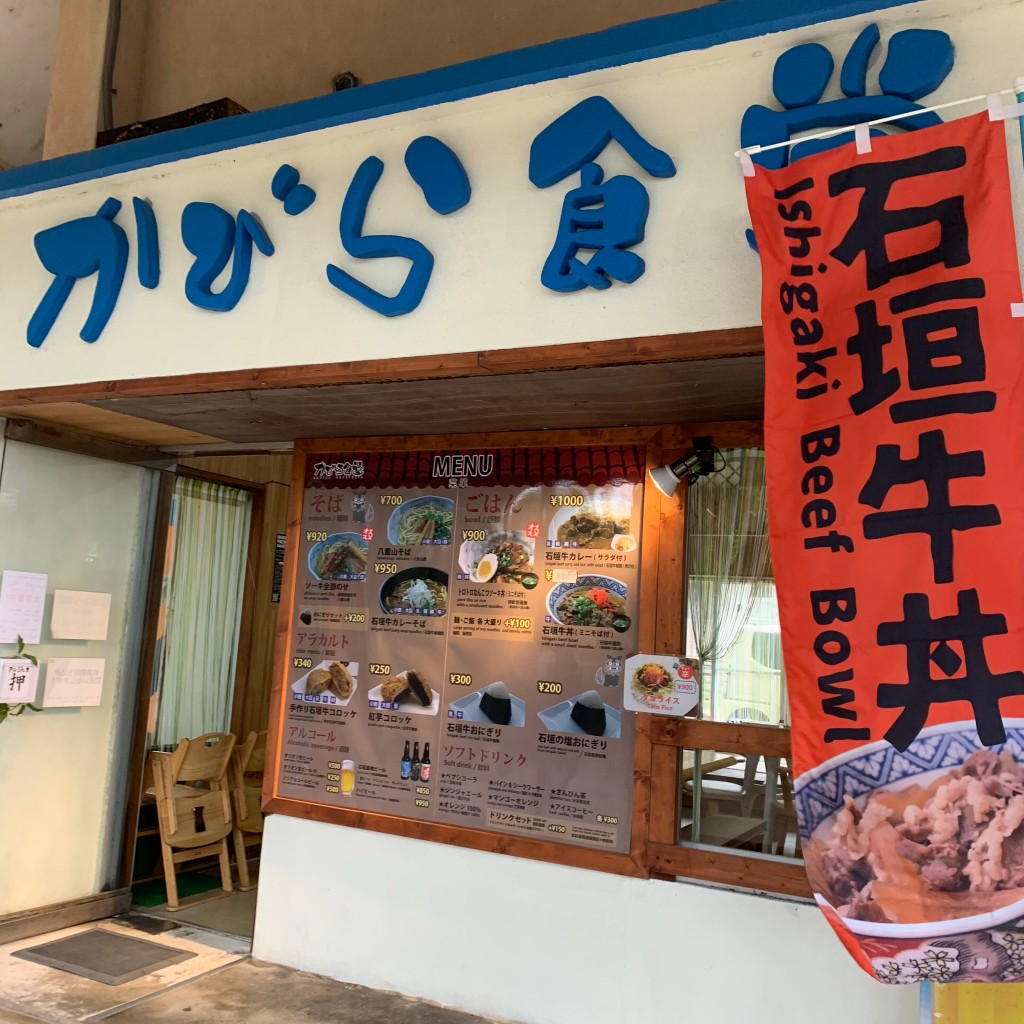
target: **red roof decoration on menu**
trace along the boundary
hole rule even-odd
[[[582,486],[602,486],[613,481],[641,482],[645,471],[645,450],[638,446],[583,446],[488,449],[427,450],[415,452],[336,452],[312,453],[307,457],[306,488],[447,488],[464,480],[471,486],[486,484],[504,486],[553,485],[560,481],[573,481]]]

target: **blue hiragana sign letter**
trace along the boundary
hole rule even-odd
[[[400,316],[415,310],[422,300],[434,266],[434,256],[420,241],[401,235],[364,235],[363,230],[368,204],[384,170],[384,163],[376,155],[365,159],[357,170],[343,202],[339,224],[339,233],[343,247],[351,256],[362,259],[400,257],[410,261],[411,266],[401,288],[395,296],[388,296],[368,286],[340,267],[330,263],[325,269],[330,283],[372,310],[386,316]],[[471,192],[468,177],[458,156],[441,141],[428,135],[411,142],[404,157],[410,174],[420,187],[428,204],[436,212],[449,215],[469,202]]]
[[[114,220],[121,208],[121,201],[111,197],[106,200],[95,215],[75,219],[39,232],[34,239],[34,246],[42,265],[55,276],[27,325],[27,340],[29,345],[37,348],[42,345],[70,295],[76,281],[97,274],[97,279],[91,309],[79,336],[90,344],[99,338],[117,302],[127,266],[129,247],[125,232]]]
[[[242,209],[235,219],[225,209],[213,203],[191,202],[183,210],[181,222],[182,238],[187,249],[196,257],[186,277],[185,294],[190,303],[202,309],[219,312],[231,311],[241,299],[249,280],[253,245],[267,257],[274,253],[273,242],[255,215]],[[232,267],[229,281],[219,293],[212,292],[213,282],[226,268],[230,260]]]

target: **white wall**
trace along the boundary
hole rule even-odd
[[[884,39],[903,26],[946,28],[956,40],[957,66],[931,103],[1007,88],[1024,68],[1018,42],[1024,31],[1024,5],[1006,0],[973,6],[962,0],[928,2],[374,119],[0,202],[0,357],[4,389],[208,371],[435,354],[679,333],[758,324],[761,276],[743,235],[748,220],[736,150],[742,113],[752,103],[770,103],[773,61],[798,41],[824,40],[835,54],[837,66],[859,30],[873,19],[882,25]],[[634,284],[560,295],[540,286],[539,271],[554,239],[563,197],[578,175],[546,190],[534,189],[527,177],[530,142],[541,129],[579,100],[602,93],[620,108],[642,134],[674,156],[679,172],[673,179],[647,179],[652,208],[646,238],[637,250],[647,262],[647,273]],[[52,277],[38,264],[31,244],[36,231],[93,212],[111,195],[126,203],[118,219],[134,236],[131,196],[151,198],[159,226],[163,277],[156,291],[139,286],[132,258],[117,308],[98,343],[85,345],[77,336],[92,300],[93,282],[80,283],[42,349],[25,344],[25,326]],[[324,266],[333,261],[376,287],[394,293],[409,267],[404,259],[360,261],[345,256],[338,235],[338,211],[357,166],[372,153],[386,160],[386,171],[370,203],[366,231],[407,233],[429,245],[437,263],[423,304],[409,315],[390,319],[371,312],[328,284]],[[249,288],[234,312],[217,314],[193,308],[184,300],[183,283],[191,258],[180,241],[180,211],[191,200],[217,201],[233,212],[242,207],[259,212],[278,249],[273,257],[254,256]],[[430,212],[402,165],[406,145],[422,133],[434,133],[457,149],[470,175],[474,194],[468,206],[446,218]],[[308,211],[290,219],[269,193],[270,179],[283,160],[293,163],[320,197]],[[636,168],[613,144],[601,160],[607,175]]]
[[[262,856],[254,956],[346,981],[421,997],[462,1009],[530,1024],[751,1024],[916,1024],[917,987],[885,987],[867,976],[851,960],[816,907],[682,883],[644,881],[273,815],[267,819]]]
[[[99,707],[45,709],[37,715],[28,710],[0,725],[0,915],[88,896],[110,887],[115,878],[127,767],[127,728],[133,719],[136,661],[145,579],[140,562],[151,527],[151,471],[8,441],[0,474],[0,569],[49,573],[42,643],[27,649],[41,660],[41,686],[45,689],[45,664],[48,657],[101,657],[107,659],[103,693]],[[112,593],[109,633],[106,642],[54,640],[48,631],[53,591],[58,588]],[[0,656],[13,656],[16,645],[1,644]]]

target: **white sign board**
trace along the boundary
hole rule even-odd
[[[648,655],[640,653],[625,660],[623,706],[628,710],[674,716],[686,715],[696,707],[700,698],[699,663],[696,659],[665,655]]]
[[[51,634],[56,639],[107,640],[111,597],[110,593],[58,590],[54,590],[54,598],[51,616]]]
[[[17,704],[32,703],[35,699],[38,686],[38,666],[24,658],[0,659],[0,704]]]
[[[0,584],[0,643],[17,643],[19,635],[27,645],[40,643],[47,584],[47,574],[4,570]]]
[[[102,691],[105,666],[105,659],[63,658],[50,658],[47,663],[46,682],[43,699],[43,707],[78,707],[99,705]]]

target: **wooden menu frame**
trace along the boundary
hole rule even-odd
[[[651,743],[649,715],[637,716],[630,853],[616,853],[477,829],[307,802],[277,795],[286,699],[289,649],[298,569],[298,555],[307,455],[314,451],[336,450],[375,451],[625,444],[645,446],[648,469],[687,450],[691,436],[707,431],[709,424],[689,427],[574,430],[356,438],[311,439],[295,442],[288,515],[286,553],[275,649],[274,676],[268,736],[268,769],[264,776],[264,811],[464,847],[644,878],[649,877],[647,843],[650,818]],[[681,650],[682,636],[684,502],[680,494],[667,499],[648,481],[645,487],[642,528],[638,649],[670,653]]]

